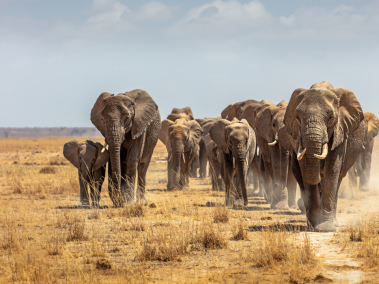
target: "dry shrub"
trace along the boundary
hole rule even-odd
[[[56,233],[46,242],[47,248],[46,248],[48,256],[49,255],[53,255],[53,256],[57,255],[61,255],[63,251],[63,248],[65,244],[65,238],[61,236]]]
[[[39,172],[39,173],[44,174],[56,174],[56,172],[55,168],[51,166],[46,166],[48,167],[42,167]]]
[[[75,217],[72,223],[68,225],[68,231],[67,240],[68,242],[73,241],[85,241],[89,239],[85,233],[85,219],[83,218]]]
[[[127,225],[126,230],[129,231],[144,231],[146,230],[146,226],[144,222],[134,221],[129,221],[131,222]]]
[[[204,223],[198,226],[181,224],[179,227],[152,227],[151,230],[148,230],[148,234],[145,240],[142,244],[141,250],[137,253],[136,260],[141,261],[149,261],[153,260],[164,261],[180,261],[180,256],[192,250],[198,250],[202,248],[214,249],[227,248],[227,241],[220,228],[215,228],[212,223],[204,224]]]
[[[20,245],[19,238],[17,233],[16,228],[14,223],[7,222],[6,227],[6,232],[4,237],[1,241],[1,248],[7,250],[8,250],[9,254],[16,253],[14,252],[19,252],[21,247]]]
[[[105,259],[99,259],[101,260],[97,260],[96,265],[96,269],[105,270],[111,269],[111,265],[109,261]]]
[[[121,212],[120,215],[128,218],[135,217],[143,217],[144,215],[144,207],[143,202],[136,202],[126,206]]]
[[[229,212],[227,207],[226,206],[218,207],[219,206],[215,207],[213,214],[213,217],[214,223],[227,223],[229,220]]]
[[[354,248],[357,252],[356,256],[363,259],[364,267],[370,269],[379,269],[379,218],[375,216],[372,216],[356,225],[349,228],[349,239],[354,242],[358,242]]]
[[[215,228],[212,223],[206,224],[208,223],[203,223],[201,229],[198,231],[196,237],[195,235],[195,240],[199,243],[205,248],[214,249],[218,249],[227,248],[227,240],[222,232],[221,228],[219,227]]]
[[[13,180],[11,184],[11,189],[14,194],[23,194],[25,192],[25,188],[21,178],[17,178]]]
[[[55,157],[51,157],[50,160],[49,164],[53,166],[55,166],[66,165],[67,163],[67,162],[64,158],[57,156]]]
[[[274,232],[267,231],[262,233],[262,240],[256,249],[254,254],[256,258],[256,266],[260,267],[269,266],[275,266],[282,262],[289,261],[305,264],[312,262],[314,260],[315,256],[314,252],[311,246],[310,239],[306,233],[300,241],[297,236],[286,231]]]
[[[236,240],[236,241],[240,240],[244,240],[246,241],[250,240],[247,233],[247,230],[244,230],[243,225],[240,221],[240,223],[234,229],[232,240]]]

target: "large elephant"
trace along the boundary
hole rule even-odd
[[[246,107],[241,116],[247,120],[251,126],[255,128],[258,146],[261,152],[263,165],[260,172],[264,179],[264,186],[266,193],[267,199],[271,204],[271,209],[282,209],[287,210],[290,208],[294,209],[297,208],[296,200],[296,190],[297,184],[291,169],[291,157],[290,153],[292,152],[289,134],[285,131],[281,131],[284,126],[283,121],[287,105],[285,100],[276,105],[271,103],[263,102],[257,104],[253,104]]]
[[[358,158],[354,164],[349,171],[349,179],[353,184],[357,184],[357,178],[360,178],[359,182],[359,186],[360,190],[365,192],[369,191],[369,187],[371,166],[371,158],[375,140],[374,137],[378,134],[379,130],[379,121],[375,114],[368,112],[364,113],[365,125],[365,134],[364,143],[362,149]]]
[[[193,160],[194,160],[199,149],[199,143],[203,130],[197,122],[184,117],[175,121],[176,122],[166,119],[162,122],[162,129],[159,138],[166,146],[168,154],[168,180],[167,189],[171,190],[176,189],[181,189],[189,183],[189,173]]]
[[[74,165],[78,169],[80,189],[80,201],[83,206],[90,206],[90,201],[88,191],[88,185],[90,189],[90,197],[92,202],[92,206],[97,207],[100,201],[100,196],[102,185],[104,181],[106,169],[106,164],[109,159],[109,155],[108,150],[103,151],[103,145],[97,142],[95,142],[88,140],[80,143],[77,141],[71,141],[64,144],[63,153],[64,157]]]
[[[354,93],[344,88],[335,88],[328,82],[324,81],[313,85],[308,89],[297,88],[292,95],[285,114],[284,121],[287,131],[290,135],[293,149],[297,154],[297,159],[293,159],[293,172],[299,184],[308,222],[317,232],[335,232],[337,225],[336,214],[338,191],[342,180],[356,160],[362,149],[364,137],[365,123],[362,108]]]
[[[157,104],[146,91],[137,89],[129,92],[119,94],[115,96],[109,93],[103,93],[99,96],[92,109],[91,114],[91,121],[102,134],[105,138],[105,142],[109,145],[110,159],[110,163],[108,167],[108,176],[111,177],[108,188],[110,196],[115,206],[122,206],[125,202],[130,202],[136,199],[145,199],[146,174],[154,148],[157,142],[161,127],[160,115]],[[138,173],[138,186],[136,181]]]
[[[247,192],[247,175],[248,169],[254,157],[256,146],[256,140],[254,131],[245,119],[239,120],[236,118],[231,121],[221,119],[212,124],[209,131],[210,138],[216,143],[219,151],[221,164],[221,175],[224,181],[226,205],[228,206],[233,204],[235,199],[243,200],[245,207],[248,203]],[[235,170],[236,172],[236,192],[232,192],[233,178]]]

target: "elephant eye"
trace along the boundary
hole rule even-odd
[[[301,122],[299,116],[300,115],[296,115],[296,119],[299,124],[301,124]]]
[[[334,117],[334,114],[332,113],[330,113],[329,116],[330,119]]]
[[[275,121],[273,124],[273,127],[275,127]]]

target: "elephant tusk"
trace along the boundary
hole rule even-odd
[[[245,161],[246,159],[246,164],[248,167],[248,158],[246,156]]]
[[[257,147],[257,155],[259,155],[259,151],[260,151],[259,147]]]
[[[322,148],[322,154],[320,155],[314,154],[315,157],[319,159],[325,159],[327,157],[328,151],[328,145],[329,144],[325,143]]]
[[[363,145],[362,146],[362,147],[365,151],[365,146]]]
[[[307,149],[306,147],[301,153],[301,146],[299,146],[297,157],[298,160],[300,161],[303,157]]]
[[[106,149],[107,143],[106,141],[101,151],[102,154]]]
[[[183,156],[184,163],[186,163],[184,153],[182,153],[182,158]]]
[[[269,146],[273,146],[277,144],[278,141],[276,140],[272,141],[274,142],[268,143]]]

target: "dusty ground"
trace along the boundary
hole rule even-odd
[[[242,210],[225,209],[223,205],[223,192],[212,192],[209,179],[191,179],[189,188],[182,191],[166,192],[166,152],[161,142],[157,145],[147,177],[147,198],[150,205],[123,209],[113,208],[105,186],[102,193],[101,209],[77,209],[79,204],[77,170],[62,157],[63,144],[72,139],[58,138],[44,139],[1,139],[0,145],[0,282],[61,283],[88,282],[111,283],[139,282],[152,283],[206,283],[210,282],[277,283],[378,283],[379,255],[379,242],[374,241],[378,232],[379,222],[376,218],[379,202],[378,188],[379,148],[375,149],[372,171],[372,192],[364,194],[345,184],[340,194],[337,217],[341,226],[336,233],[318,233],[304,232],[305,218],[299,210],[287,211],[272,211],[263,200],[250,194],[249,206]],[[362,236],[358,241],[350,239],[352,230],[358,230]]]

